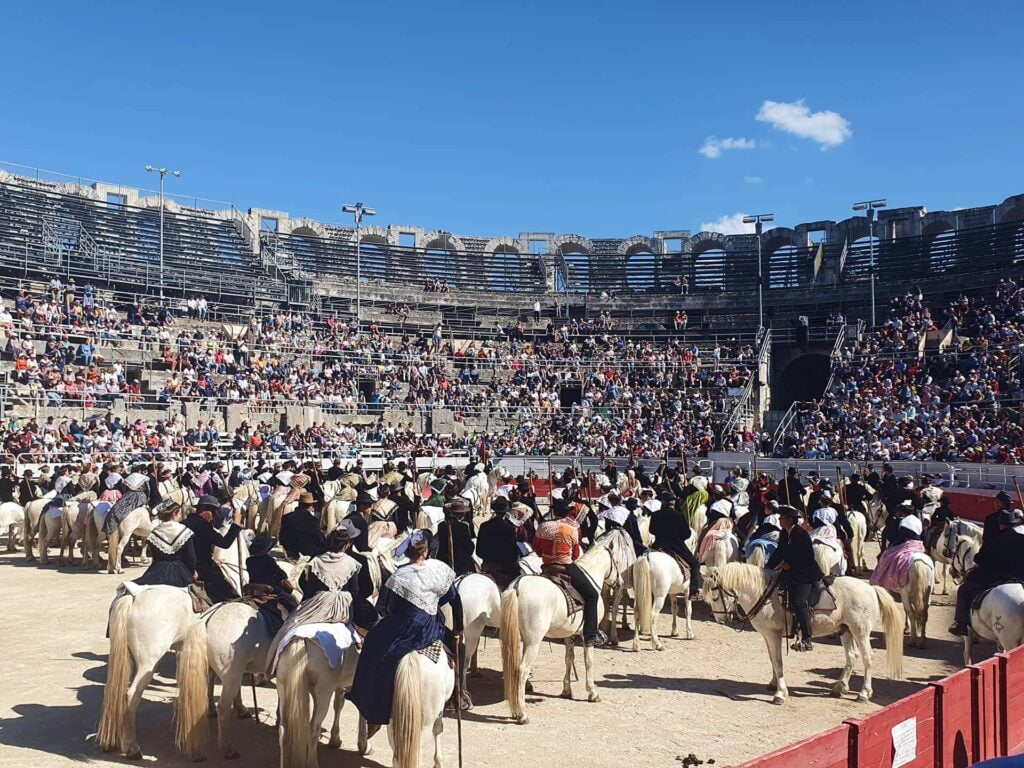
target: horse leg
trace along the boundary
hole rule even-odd
[[[593,703],[600,702],[600,697],[595,686],[593,674],[593,658],[594,650],[593,646],[588,646],[584,645],[584,652],[585,682],[588,695],[588,701]]]
[[[360,714],[358,726],[358,743],[357,747],[359,754],[366,756],[373,753],[373,749],[369,742],[370,738],[380,729],[380,725],[376,725],[370,726]]]
[[[678,637],[678,608],[677,595],[673,594],[668,597],[672,621],[671,630],[671,637]]]
[[[217,702],[218,728],[218,745],[225,760],[239,758],[240,754],[231,744],[231,720],[232,710],[235,705],[235,699],[240,695],[241,679],[241,674],[229,669],[221,679],[221,693]]]
[[[312,689],[313,708],[309,725],[311,742],[313,747],[312,751],[315,754],[320,737],[323,722],[326,716],[332,700],[332,692],[327,685],[313,684]],[[340,735],[336,746],[340,747]]]
[[[775,693],[773,699],[773,704],[782,705],[788,696],[788,691],[784,679],[782,647],[783,639],[781,630],[764,635],[770,659],[773,669],[773,679],[775,683]]]
[[[572,699],[571,680],[571,675],[574,663],[574,637],[569,637],[564,640],[565,648],[565,671],[563,681],[563,688],[560,695],[564,698]]]
[[[145,690],[152,680],[159,657],[145,660],[137,660],[138,667],[128,690],[128,704],[123,725],[121,748],[128,759],[137,760],[141,759],[143,755],[137,739],[136,730],[136,722],[137,712]]]
[[[108,574],[121,573],[122,571],[120,560],[121,558],[121,538],[119,529],[115,528],[108,536],[108,555],[107,570]]]
[[[525,713],[526,705],[526,700],[525,698],[528,687],[532,694],[532,685],[530,682],[530,678],[539,650],[539,642],[526,646],[523,653],[521,668],[521,673],[523,682],[521,687],[517,694],[519,702],[520,711]],[[529,719],[525,714],[518,720],[519,724],[524,724],[528,723]]]
[[[864,703],[869,702],[873,694],[871,669],[872,665],[872,651],[870,643],[870,626],[855,638],[857,648],[862,658],[864,670],[864,681],[860,692],[858,695],[858,701]]]
[[[622,614],[621,621],[621,629],[626,632],[629,628],[627,616],[628,602],[628,591],[623,587],[623,598],[621,601]]]
[[[619,645],[618,629],[616,618],[618,606],[622,597],[622,587],[616,587],[613,592],[612,599],[609,606],[609,617],[608,621],[609,629],[609,640],[611,644]]]
[[[685,605],[685,624],[686,628],[685,639],[690,640],[695,638],[692,628],[692,601],[689,596],[689,586],[688,582],[686,586]]]
[[[50,517],[48,511],[44,509],[40,517],[39,530],[39,559],[40,565],[47,566],[49,561]]]
[[[432,732],[434,739],[434,768],[443,768],[441,736],[443,732],[443,718],[439,715],[435,720],[433,725]]]
[[[329,742],[331,748],[339,749],[341,747],[340,726],[340,719],[342,710],[344,706],[346,697],[344,688],[337,688],[334,693],[334,702],[333,719]]]
[[[656,593],[654,596],[651,617],[651,646],[652,650],[663,651],[665,647],[658,638],[657,625],[666,599],[664,594]]]
[[[833,687],[831,692],[834,697],[839,698],[849,692],[849,681],[853,670],[855,658],[855,645],[850,631],[846,631],[840,635],[845,655],[845,665],[839,679]]]
[[[963,652],[964,666],[965,668],[971,665],[972,646],[976,636],[972,626],[969,626],[968,634],[963,638]]]

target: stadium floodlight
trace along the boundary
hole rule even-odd
[[[360,246],[361,238],[360,226],[364,216],[373,216],[377,214],[374,209],[366,207],[361,201],[354,204],[343,204],[341,207],[342,212],[353,214],[355,226],[356,246],[356,259],[357,277],[356,295],[357,305],[356,310],[357,334],[361,326],[361,253]]]
[[[871,313],[872,327],[876,326],[876,307],[875,286],[876,278],[875,253],[873,227],[875,215],[875,210],[887,207],[887,199],[876,199],[854,203],[852,207],[854,211],[865,211],[869,226],[870,273],[871,297]]]
[[[774,214],[766,214],[748,215],[743,217],[742,222],[746,224],[755,223],[755,233],[757,237],[758,259],[758,299],[759,321],[759,332],[764,329],[763,294],[763,275],[762,242],[763,223],[774,221]]]
[[[177,178],[181,176],[180,170],[170,170],[163,167],[157,168],[147,164],[144,169],[148,172],[158,172],[160,177],[159,190],[159,262],[160,294],[161,306],[164,301],[164,177],[169,174]]]

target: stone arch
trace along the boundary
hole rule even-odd
[[[367,242],[375,242],[386,245],[394,245],[392,238],[392,234],[389,228],[375,225],[369,226],[361,225],[360,230],[360,240]],[[355,230],[353,226],[350,237],[354,244],[355,236]]]
[[[522,258],[518,248],[510,238],[502,238],[508,241],[495,244],[489,243],[487,247],[489,266],[488,282],[491,288],[496,291],[512,291],[521,290],[523,281],[522,266]]]
[[[719,233],[700,232],[690,241],[691,274],[690,283],[694,290],[716,290],[724,287],[726,278],[726,265],[729,243],[728,237]]]
[[[995,223],[1001,224],[1020,221],[1024,221],[1024,195],[1018,195],[1006,199],[1001,204],[996,207],[995,216]]]
[[[436,230],[424,236],[423,261],[423,272],[428,279],[446,281],[454,287],[459,287],[461,276],[459,260],[459,254],[465,251],[465,246],[459,237],[443,230]]]
[[[592,254],[594,251],[593,243],[587,238],[580,235],[572,234],[564,234],[551,239],[549,245],[549,250],[555,254],[572,253],[579,253]],[[571,248],[574,250],[567,250]]]
[[[321,223],[315,220],[303,217],[296,219],[279,219],[279,232],[286,234],[299,234],[304,236],[325,239],[329,236],[326,227]]]
[[[777,227],[762,233],[761,246],[762,270],[765,276],[765,288],[795,288],[806,282],[809,277],[808,248],[807,237],[790,228]]]
[[[390,275],[390,245],[384,229],[384,235],[380,231],[368,232],[360,231],[360,273],[363,281],[384,281]],[[375,227],[375,231],[383,229]]]
[[[624,256],[640,252],[644,252],[655,253],[659,252],[657,245],[651,238],[640,235],[636,235],[619,242],[616,252],[619,256]]]
[[[466,248],[462,240],[457,235],[441,230],[436,230],[426,234],[423,238],[423,249],[437,249],[446,250],[454,252],[465,252]]]
[[[647,238],[630,238],[636,242],[626,248],[623,254],[624,260],[625,281],[628,288],[635,292],[655,292],[658,287],[658,274],[659,258],[656,254],[651,241]]]

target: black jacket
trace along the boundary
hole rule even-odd
[[[519,551],[516,538],[516,528],[512,522],[505,518],[493,518],[480,525],[476,546],[476,553],[484,564],[492,563],[510,574],[516,574],[518,570]]]
[[[233,545],[242,528],[232,522],[227,533],[222,535],[212,525],[197,514],[193,514],[186,519],[184,525],[192,530],[196,559],[196,569],[202,574],[204,570],[214,567],[213,558],[213,547],[228,548]]]
[[[799,478],[792,476],[787,476],[779,489],[778,494],[780,503],[789,505],[799,510],[804,511],[805,507],[803,500],[804,487]]]
[[[276,588],[280,587],[282,581],[287,580],[287,575],[274,558],[269,554],[250,556],[246,561],[246,568],[250,583],[267,585]]]
[[[846,487],[845,493],[848,505],[850,509],[866,513],[866,501],[869,495],[868,490],[865,486],[859,483],[854,484],[852,483]]]
[[[822,579],[823,575],[814,557],[812,541],[807,531],[796,524],[788,532],[784,531],[780,534],[778,546],[766,564],[766,568],[774,569],[786,562],[789,566],[788,573],[790,584],[813,584]]]
[[[15,502],[15,491],[17,487],[17,482],[15,478],[11,477],[0,477],[0,502]]]
[[[474,546],[472,529],[466,521],[454,520],[443,520],[439,525],[437,533],[438,549],[437,559],[452,566],[458,576],[476,571],[476,565],[473,559]],[[449,526],[451,530],[451,540],[454,556],[449,552]]]
[[[310,513],[301,509],[297,509],[282,517],[279,538],[282,546],[291,559],[301,555],[312,557],[322,554],[326,551],[325,537],[318,520]]]
[[[989,540],[984,543],[975,558],[975,564],[984,571],[986,575],[995,580],[1012,579],[1024,579],[1024,535],[1019,534],[1012,530],[998,530]]]
[[[416,511],[416,504],[403,493],[397,495],[391,500],[395,501],[396,506],[392,516],[392,521],[396,526],[398,535],[402,533],[415,523]]]
[[[676,511],[667,505],[663,505],[660,509],[654,512],[651,516],[649,532],[654,539],[653,549],[679,555],[688,550],[687,541],[691,535],[692,531],[686,516]]]
[[[369,551],[368,534],[369,523],[360,511],[354,510],[347,515],[345,519],[349,519],[360,533],[353,542],[352,546],[352,550],[360,552],[364,552]]]
[[[984,520],[983,526],[982,547],[997,535],[1001,532],[999,526],[998,517],[999,511],[989,514]]]

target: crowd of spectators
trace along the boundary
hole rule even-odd
[[[926,460],[1013,463],[1024,463],[1024,434],[1019,407],[1022,395],[1020,360],[1024,329],[1024,291],[1011,279],[1003,279],[992,293],[963,296],[933,312],[918,292],[893,298],[885,324],[858,343],[847,346],[834,369],[832,386],[820,402],[803,404],[781,444],[778,455],[798,458],[873,460]],[[949,344],[940,349],[937,342],[948,333]]]

